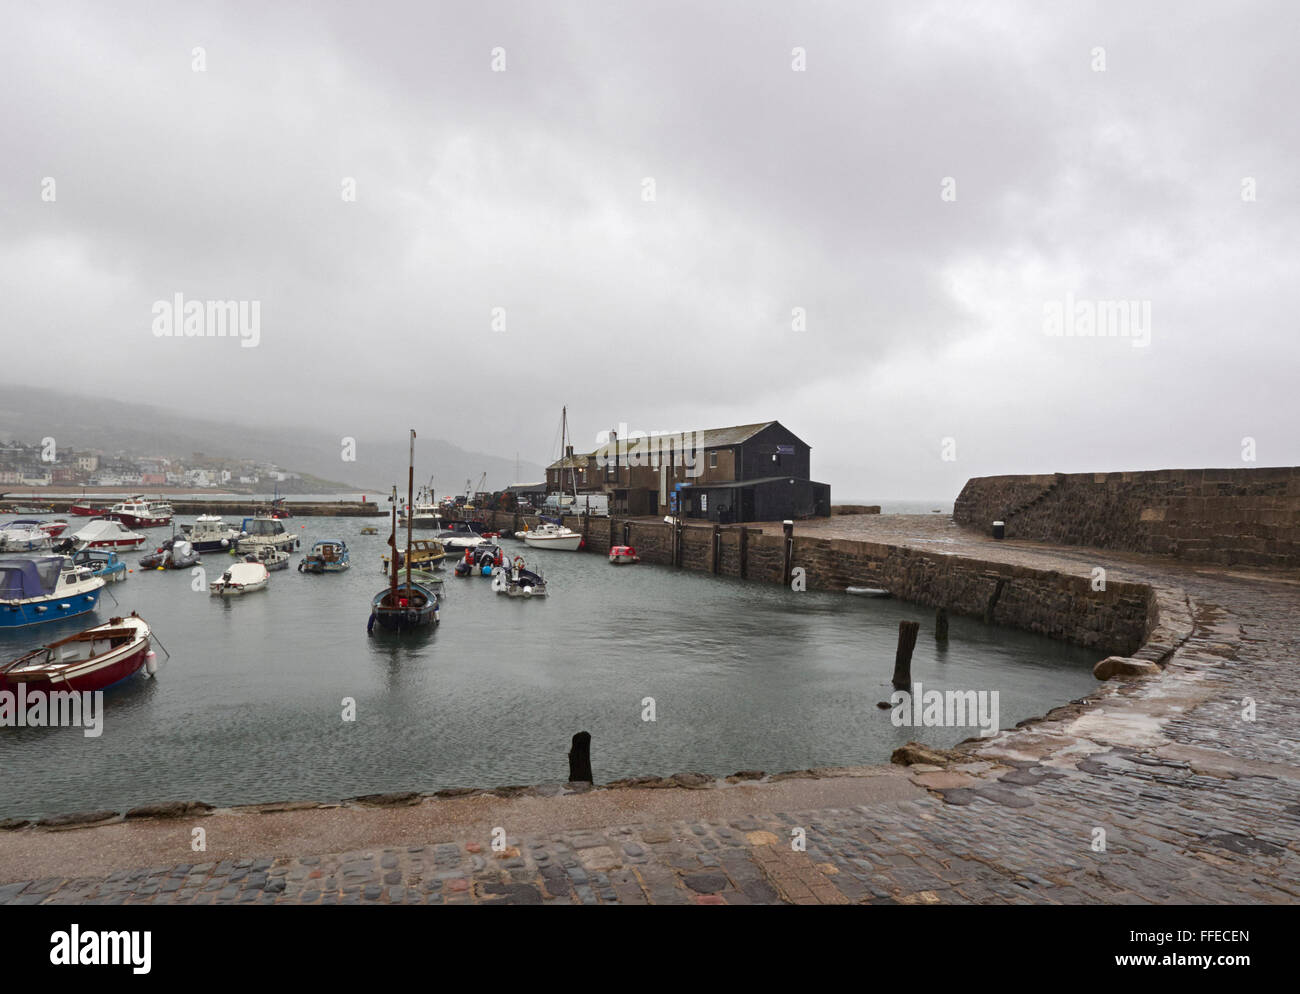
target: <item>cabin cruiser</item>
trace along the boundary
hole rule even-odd
[[[240,537],[237,530],[227,525],[220,515],[199,515],[193,525],[182,525],[181,529],[199,553],[228,551]]]
[[[535,548],[545,548],[566,551],[577,551],[583,542],[582,534],[555,522],[543,521],[537,528],[523,534],[523,541],[528,545]]]
[[[295,536],[286,530],[281,519],[269,516],[245,517],[241,522],[239,538],[236,543],[236,550],[241,554],[256,552],[259,546],[269,546],[278,550],[287,552],[292,551],[297,543]]]
[[[39,557],[0,558],[0,629],[19,627],[72,617],[94,610],[106,581],[92,574],[90,569],[76,566],[71,559],[63,556],[43,556]]]
[[[39,527],[39,522],[21,519],[12,521],[0,527],[0,552],[31,552],[50,548],[52,543],[50,534]]]
[[[110,507],[106,516],[120,521],[130,529],[170,526],[172,519],[171,505],[148,502],[138,496],[128,501],[116,503]]]

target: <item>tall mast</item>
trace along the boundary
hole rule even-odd
[[[414,442],[416,435],[415,429],[410,429],[410,451],[408,471],[408,498],[406,564],[406,583],[409,591],[411,583],[411,555],[413,508],[413,464]]]
[[[389,543],[392,551],[390,574],[390,606],[395,608],[397,604],[397,578],[398,574],[396,536],[397,504],[398,497],[395,484],[392,489],[392,495],[390,499],[392,506],[392,523]]]
[[[571,480],[573,487],[573,492],[576,510],[577,494],[576,475],[574,471],[572,458],[569,453],[569,448],[567,445],[567,406],[562,408],[562,459],[569,464]]]

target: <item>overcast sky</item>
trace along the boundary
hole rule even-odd
[[[778,419],[812,445],[813,474],[839,499],[951,498],[970,475],[1243,464],[1242,438],[1255,438],[1258,466],[1300,463],[1299,261],[1297,3],[666,3],[527,0],[519,3],[7,4],[0,39],[0,288],[4,381],[48,382],[94,394],[172,402],[185,414],[309,424],[352,436],[390,424],[399,441],[408,425],[470,449],[547,463],[554,455],[563,404],[581,450],[603,429],[675,430]],[[188,299],[260,301],[260,343],[154,336],[153,304],[179,293]],[[1149,304],[1149,339],[1050,336],[1046,316],[1069,296],[1073,306],[1125,299]]]

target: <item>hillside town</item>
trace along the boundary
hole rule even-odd
[[[123,450],[108,452],[98,449],[59,448],[49,439],[36,442],[13,440],[0,442],[0,487],[44,488],[93,487],[181,487],[199,489],[292,488],[305,477],[268,462],[210,456],[198,451],[183,459],[154,455],[141,455]]]

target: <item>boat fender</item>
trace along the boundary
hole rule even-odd
[[[147,674],[152,677],[156,675],[158,668],[156,653],[152,650],[147,653],[145,666]]]

